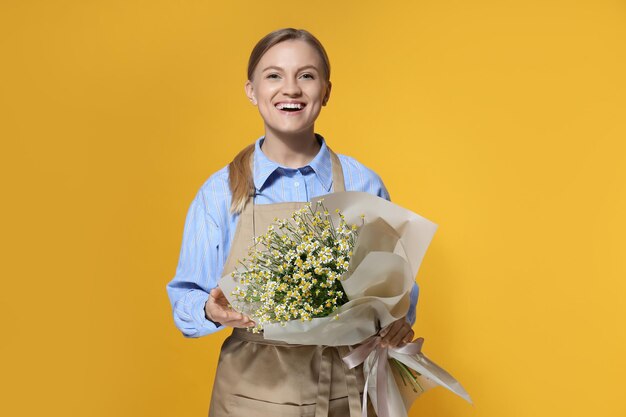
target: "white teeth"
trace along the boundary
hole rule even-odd
[[[302,109],[304,106],[300,103],[280,103],[275,106],[279,109],[289,108],[294,109]]]

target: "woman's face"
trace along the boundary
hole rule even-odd
[[[247,95],[253,104],[257,105],[260,113],[265,123],[265,128],[277,133],[294,134],[313,130],[313,125],[321,110],[322,106],[326,104],[330,94],[331,85],[325,81],[323,71],[322,60],[316,50],[306,42],[301,40],[288,40],[275,45],[266,51],[258,63],[253,74],[253,81],[248,80],[245,86]]]

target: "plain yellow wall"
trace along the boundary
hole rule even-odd
[[[476,402],[473,406],[439,387],[417,400],[410,415],[434,417],[485,417],[624,416],[626,253],[626,5],[624,1],[321,1],[312,2],[115,0],[99,1],[3,1],[0,5],[0,88],[2,283],[2,416],[205,416],[219,349],[227,331],[190,341],[174,327],[165,286],[176,270],[186,210],[201,184],[244,146],[263,134],[261,118],[243,94],[247,59],[256,41],[273,29],[289,26],[311,30],[324,44],[331,58],[333,93],[315,128],[337,152],[350,154],[380,174],[395,201],[440,225],[417,278],[421,288],[415,331],[425,338],[424,352],[460,380]]]

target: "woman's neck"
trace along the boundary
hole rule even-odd
[[[305,166],[318,154],[321,146],[316,137],[313,130],[307,132],[303,134],[291,135],[278,135],[266,129],[264,140],[261,148],[264,154],[271,160],[285,167],[294,168],[299,168]]]

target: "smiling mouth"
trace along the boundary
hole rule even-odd
[[[304,103],[278,103],[274,106],[281,112],[287,114],[292,114],[301,112],[306,106],[306,104]]]

